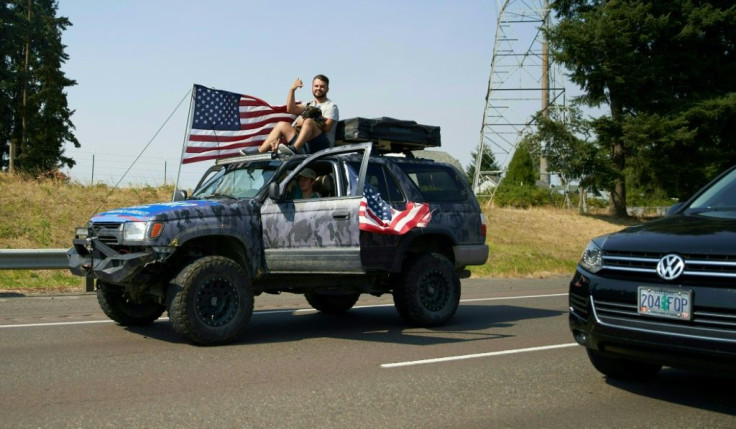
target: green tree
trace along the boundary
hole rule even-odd
[[[490,147],[487,143],[483,143],[483,155],[481,159],[481,165],[480,172],[488,172],[499,171],[500,169],[497,164]],[[465,172],[469,184],[472,184],[474,179],[478,157],[478,151],[477,149],[471,152],[471,163],[466,166]]]
[[[4,41],[0,45],[0,156],[7,156],[9,148],[7,144],[10,141],[13,122],[13,98],[14,90],[11,67],[11,55],[13,51],[10,46],[19,45],[18,38],[18,32],[14,30],[18,26],[14,21],[16,16],[8,5],[3,5],[0,9],[0,40]]]
[[[556,0],[552,5],[560,21],[548,33],[554,58],[570,70],[571,79],[585,90],[581,101],[591,106],[607,105],[611,113],[592,122],[600,144],[616,171],[607,185],[611,191],[613,213],[626,216],[626,181],[665,187],[668,191],[683,194],[700,185],[710,170],[717,170],[734,161],[734,100],[731,95],[736,89],[736,5],[726,0],[693,2],[689,0],[654,1]],[[671,180],[677,173],[684,173],[675,181]]]
[[[610,160],[603,156],[594,134],[593,124],[589,121],[584,119],[581,110],[575,106],[569,107],[554,105],[549,107],[546,114],[541,111],[534,116],[533,121],[536,125],[535,132],[524,136],[524,140],[535,147],[540,147],[543,154],[547,159],[549,171],[557,173],[564,186],[573,181],[578,181],[579,197],[579,208],[582,213],[587,212],[586,195],[588,190],[598,191],[601,183],[608,183],[613,172]]]
[[[502,186],[534,187],[539,176],[537,168],[527,144],[522,143],[518,145],[512,157],[503,180]]]
[[[68,108],[65,89],[76,84],[74,80],[68,79],[61,68],[68,58],[60,35],[71,23],[66,17],[57,17],[58,2],[54,0],[7,0],[2,4],[2,33],[12,35],[3,41],[2,48],[3,58],[1,76],[0,92],[5,110],[0,110],[0,137],[5,141],[15,142],[15,166],[20,170],[34,173],[51,170],[64,166],[72,166],[76,163],[64,154],[64,145],[68,142],[77,147],[81,146],[73,133],[74,126],[71,120],[73,111]]]

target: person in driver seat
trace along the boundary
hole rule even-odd
[[[316,178],[317,177],[315,171],[310,168],[304,168],[298,175],[298,186],[293,187],[291,194],[292,199],[299,199],[320,198],[320,195],[314,191],[314,186]]]

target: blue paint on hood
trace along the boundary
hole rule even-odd
[[[92,217],[91,221],[96,223],[105,222],[114,222],[145,221],[152,220],[157,216],[164,213],[171,213],[178,212],[189,209],[205,208],[215,206],[221,206],[222,204],[215,201],[199,200],[188,200],[186,201],[177,201],[144,205],[115,209],[97,214]]]

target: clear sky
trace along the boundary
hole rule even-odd
[[[95,181],[116,182],[174,111],[173,116],[143,154],[124,182],[155,185],[163,182],[164,168],[169,182],[175,181],[187,126],[188,94],[194,83],[258,97],[274,104],[284,104],[290,84],[299,76],[306,84],[296,95],[307,102],[311,95],[307,81],[320,72],[330,77],[330,97],[339,107],[341,118],[389,116],[442,127],[442,148],[467,166],[480,137],[497,18],[495,0],[396,0],[346,1],[154,0],[60,0],[58,15],[68,17],[73,24],[62,35],[70,60],[63,66],[66,76],[77,81],[77,85],[68,89],[68,99],[81,149],[68,146],[66,153],[79,163],[70,174],[83,183],[90,183],[93,153],[95,161]],[[183,165],[179,187],[192,187],[208,162]]]

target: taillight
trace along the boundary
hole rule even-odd
[[[485,215],[481,213],[480,215],[481,225],[481,233],[483,237],[486,237],[487,228],[486,225],[486,219]]]

